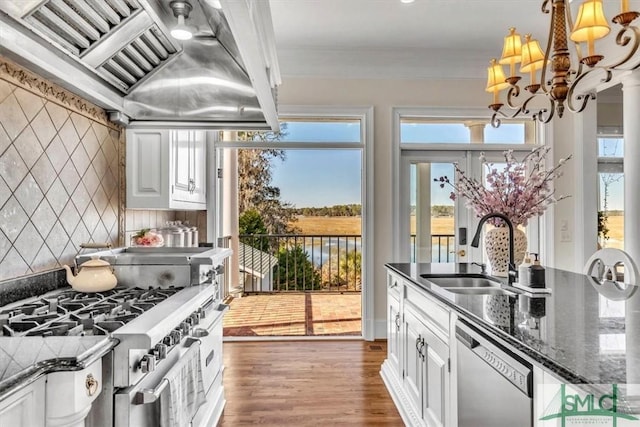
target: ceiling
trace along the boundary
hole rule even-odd
[[[530,33],[544,43],[547,37],[549,16],[541,12],[542,0],[417,0],[407,5],[398,0],[270,0],[277,49],[282,76],[386,78],[484,78],[489,59],[501,55],[502,41],[510,26],[515,26],[521,34]],[[604,1],[608,18],[618,13],[619,2]],[[640,1],[631,1],[632,5],[640,5]]]

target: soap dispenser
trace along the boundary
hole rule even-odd
[[[529,277],[529,282],[528,286],[532,288],[545,288],[545,271],[544,267],[542,267],[538,258],[538,254],[531,254],[535,257],[533,263],[529,268],[529,272],[528,279]]]
[[[531,259],[529,253],[526,253],[524,260],[518,267],[518,283],[523,286],[529,286],[529,268],[531,265]]]

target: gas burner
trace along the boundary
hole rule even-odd
[[[68,290],[46,295],[35,301],[31,301],[0,311],[0,324],[3,336],[60,336],[107,335],[184,288],[171,287],[166,289],[118,288],[103,292],[85,293]]]

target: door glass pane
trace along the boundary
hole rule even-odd
[[[598,230],[599,244],[604,247],[624,249],[624,178],[623,173],[607,172],[599,172],[599,203]]]
[[[408,118],[401,118],[400,126],[401,136],[400,142],[404,144],[436,143],[457,144],[479,143],[510,144],[524,144],[526,140],[526,128],[533,125],[522,122],[503,122],[499,128],[493,128],[488,121],[468,119],[449,120],[418,118]]]
[[[452,163],[421,162],[412,164],[410,168],[410,231],[411,235],[410,244],[410,256],[411,262],[456,262],[455,245],[455,227],[454,202],[449,198],[450,188],[440,188],[440,183],[435,181],[444,175],[454,180],[454,168]]]

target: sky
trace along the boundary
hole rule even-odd
[[[361,203],[361,180],[362,168],[361,151],[357,149],[327,150],[286,150],[286,157],[284,161],[277,159],[272,160],[273,185],[281,189],[281,200],[298,207],[317,207]],[[281,141],[310,142],[352,142],[356,143],[360,141],[360,126],[358,121],[351,122],[289,122]],[[468,143],[469,131],[462,123],[454,126],[430,123],[402,124],[402,140],[407,143],[418,142]],[[521,126],[502,124],[498,130],[487,126],[485,136],[486,143],[522,143],[525,138]],[[608,178],[609,184],[608,210],[623,209],[623,180],[612,175]],[[599,140],[599,156],[622,157],[622,140]],[[432,181],[432,205],[452,205],[450,198],[451,187],[440,188],[438,183]],[[450,163],[433,163],[431,171],[432,179],[445,175],[452,179],[454,170]],[[415,206],[415,168],[412,168],[411,181],[411,204]],[[600,193],[605,194],[602,179],[600,184]]]

